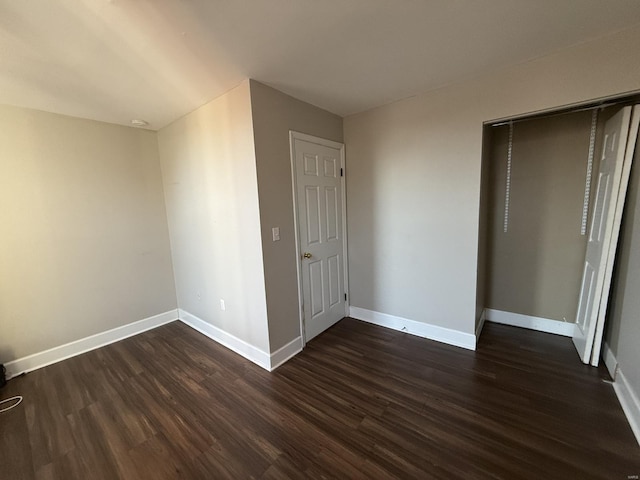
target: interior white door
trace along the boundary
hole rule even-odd
[[[292,133],[292,153],[294,162],[297,218],[302,296],[304,334],[305,342],[310,340],[343,318],[346,312],[345,263],[345,244],[343,234],[343,145],[332,142]]]
[[[597,367],[599,363],[606,316],[617,247],[627,189],[629,181],[631,168],[633,160],[640,122],[640,105],[634,105],[631,118],[629,132],[626,144],[621,176],[619,192],[617,196],[614,214],[613,230],[606,263],[601,303],[599,307],[594,338],[594,343],[591,358],[591,365]]]
[[[589,363],[591,359],[599,308],[602,296],[606,263],[613,232],[616,201],[618,195],[631,115],[631,107],[624,107],[606,123],[603,146],[599,169],[595,201],[589,234],[576,320],[576,326],[573,341],[583,363]]]

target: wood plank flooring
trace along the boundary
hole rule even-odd
[[[467,351],[346,318],[308,344],[304,352],[270,374],[177,321],[173,323],[14,379],[0,393],[0,399],[19,393],[25,397],[22,406],[0,415],[0,479],[239,479],[342,479],[626,479],[640,474],[640,450],[603,370],[581,365],[569,339],[495,324],[486,324],[477,352]]]

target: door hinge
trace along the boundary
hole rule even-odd
[[[345,302],[347,299],[347,293],[345,293],[344,296]]]
[[[340,170],[340,176],[342,177],[344,176],[344,172],[342,167]]]

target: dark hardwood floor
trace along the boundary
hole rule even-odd
[[[270,374],[177,321],[165,326],[11,380],[0,396],[24,395],[24,404],[0,416],[0,479],[236,479],[337,478],[360,479],[412,478],[425,479],[624,479],[640,474],[640,450],[603,370],[581,365],[569,339],[488,323],[475,353],[352,320],[347,318],[308,344],[302,353]]]

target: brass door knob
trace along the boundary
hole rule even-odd
[[[308,252],[306,252],[303,254],[303,258],[308,259],[312,257],[312,254]]]

